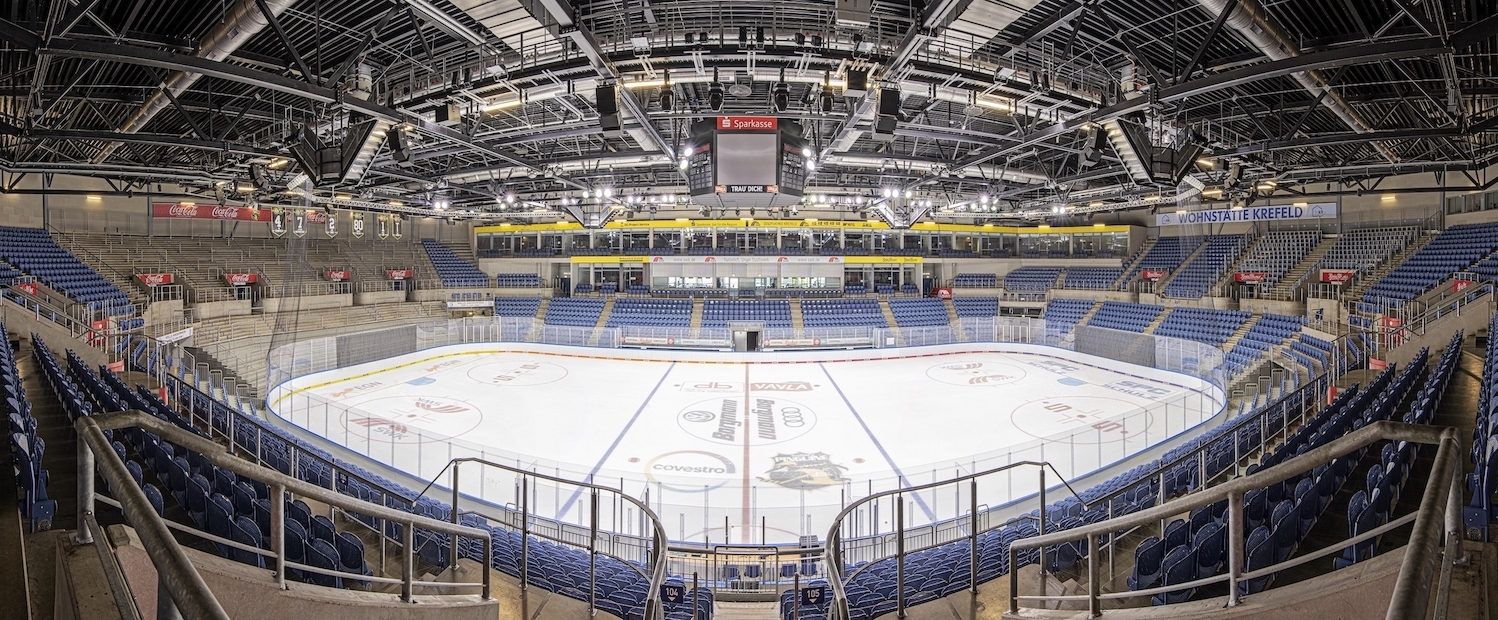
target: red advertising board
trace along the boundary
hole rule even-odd
[[[104,320],[97,320],[90,322],[90,329],[88,335],[88,343],[97,348],[102,348],[105,344],[110,321]]]
[[[717,130],[722,131],[778,131],[778,119],[774,117],[748,116],[726,116],[718,117]]]
[[[1334,402],[1338,392],[1337,386],[1333,385],[1329,385],[1327,389],[1327,405],[1330,405]]]
[[[1475,283],[1471,280],[1456,280],[1454,286],[1455,286],[1454,290],[1458,292],[1463,290],[1469,287]]]
[[[1402,326],[1402,318],[1384,316],[1379,320],[1384,327],[1393,328],[1397,328]]]
[[[1141,278],[1146,280],[1157,281],[1163,278],[1168,273],[1164,270],[1143,270],[1141,273]]]
[[[223,276],[227,283],[236,286],[242,286],[252,284],[258,282],[258,274],[250,273],[225,273]]]
[[[1385,361],[1372,358],[1368,358],[1368,369],[1371,370],[1379,371],[1387,369],[1388,363]]]
[[[191,219],[203,219],[227,221],[260,221],[269,222],[271,218],[270,210],[253,209],[245,207],[214,205],[202,205],[179,203],[152,203],[152,216],[158,218]]]
[[[1320,281],[1326,283],[1335,283],[1340,284],[1351,280],[1356,272],[1353,270],[1329,269],[1322,269],[1320,272]]]
[[[330,270],[325,273],[328,280],[335,282],[338,282],[348,280],[352,278],[352,272],[348,270]]]
[[[16,285],[17,288],[33,296],[37,296],[39,294],[39,290],[37,284],[33,282],[29,282]]]
[[[123,372],[125,368],[125,364],[123,360],[112,362],[107,365],[108,370],[115,372]]]
[[[1267,273],[1261,272],[1235,272],[1234,277],[1235,282],[1242,283],[1259,283],[1267,279]]]
[[[135,276],[143,283],[150,286],[165,285],[173,284],[174,279],[172,273],[142,273]]]
[[[406,280],[414,277],[414,270],[387,270],[387,277],[391,280]]]
[[[940,299],[945,300],[952,298],[952,288],[938,288],[934,290],[935,296]]]

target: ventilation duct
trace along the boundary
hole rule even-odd
[[[1257,0],[1238,0],[1235,9],[1225,22],[1271,60],[1281,60],[1301,56],[1301,51],[1294,38],[1277,23]],[[1320,70],[1310,70],[1292,74],[1293,78],[1314,97],[1321,97],[1322,104],[1356,133],[1365,133],[1373,131],[1372,124],[1351,106],[1349,102],[1330,86],[1330,82]],[[1229,0],[1197,0],[1198,4],[1214,16],[1220,15],[1229,5]],[[1396,163],[1399,159],[1388,147],[1378,142],[1372,142],[1372,146],[1391,163]]]
[[[214,61],[223,61],[246,42],[269,25],[267,18],[256,5],[255,0],[240,0],[224,17],[220,24],[198,43],[196,57]],[[118,129],[123,133],[138,133],[160,112],[171,105],[171,99],[158,90]],[[163,88],[170,91],[174,97],[179,97],[201,78],[202,74],[183,72],[174,72],[165,78]],[[265,4],[272,14],[280,17],[296,0],[265,0]],[[116,141],[105,144],[93,161],[99,163],[107,159],[120,144]]]

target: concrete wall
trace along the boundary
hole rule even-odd
[[[1467,336],[1471,336],[1488,327],[1493,314],[1493,299],[1491,295],[1487,295],[1461,307],[1458,312],[1445,315],[1426,325],[1423,334],[1410,338],[1399,346],[1386,350],[1382,358],[1386,361],[1402,364],[1411,360],[1420,349],[1428,347],[1432,356],[1436,356],[1449,342],[1452,336],[1459,330],[1464,330]]]
[[[1302,302],[1255,299],[1239,299],[1239,309],[1246,312],[1276,314],[1290,316],[1306,316],[1306,304]]]
[[[1137,302],[1138,294],[1130,291],[1108,291],[1073,289],[1052,289],[1049,293],[1049,299],[1075,299],[1109,301],[1128,302]]]
[[[230,300],[217,302],[198,303],[193,306],[195,320],[200,321],[215,318],[231,316],[249,316],[252,312],[252,302],[248,300]]]
[[[388,303],[401,303],[406,301],[407,295],[407,291],[402,290],[400,291],[386,291],[362,292],[354,294],[354,305],[372,305]]]
[[[434,594],[430,588],[417,588],[417,604],[401,602],[398,595],[328,588],[288,581],[286,591],[278,587],[271,571],[231,561],[188,548],[183,549],[227,615],[234,618],[316,618],[320,620],[420,620],[426,618],[446,620],[493,620],[499,616],[499,600],[482,600],[479,596]],[[155,616],[158,575],[146,552],[132,530],[123,525],[109,526],[109,535],[121,568],[144,619],[153,620]]]
[[[261,300],[263,312],[268,313],[276,313],[284,311],[299,311],[346,307],[352,307],[354,303],[354,294],[335,294],[333,295],[318,295],[278,298],[270,298]]]

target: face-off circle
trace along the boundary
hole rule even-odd
[[[754,396],[749,401],[746,415],[743,397],[725,397],[700,401],[681,410],[676,417],[678,426],[692,437],[717,444],[741,446],[745,443],[744,433],[749,435],[748,441],[751,446],[765,446],[777,444],[804,436],[816,426],[817,415],[805,405],[775,396],[766,397]]]
[[[927,378],[946,384],[962,386],[994,386],[1011,384],[1027,376],[1025,370],[1017,366],[999,362],[958,360],[929,367],[926,371]]]
[[[1068,396],[1042,399],[1021,404],[1011,413],[1011,421],[1018,430],[1038,439],[1075,444],[1093,444],[1125,441],[1135,437],[1143,437],[1153,421],[1153,413],[1122,400],[1096,396]]]
[[[413,396],[392,396],[372,399],[361,403],[358,409],[346,409],[339,416],[339,422],[351,436],[368,437],[370,441],[412,445],[425,442],[445,442],[462,436],[478,427],[483,421],[483,413],[474,405],[462,400],[445,397]]]
[[[558,381],[567,376],[568,372],[566,368],[552,363],[529,360],[514,360],[516,361],[495,362],[479,365],[466,372],[469,378],[482,384],[498,386],[516,386],[523,387],[543,385]]]

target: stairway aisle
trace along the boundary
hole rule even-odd
[[[789,300],[790,314],[793,329],[804,329],[804,324],[801,300],[798,298]]]
[[[77,439],[64,408],[48,386],[40,366],[33,356],[33,346],[29,340],[23,340],[15,351],[16,365],[26,391],[27,400],[31,403],[31,412],[37,421],[37,435],[45,444],[42,467],[49,472],[47,496],[57,502],[56,512],[53,518],[52,529],[77,529]]]
[[[1308,272],[1319,263],[1321,259],[1338,240],[1334,237],[1324,237],[1311,251],[1287,271],[1269,292],[1268,298],[1283,298],[1299,286]]]

